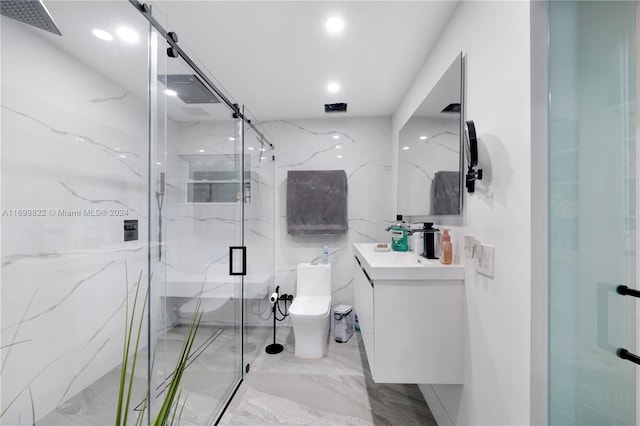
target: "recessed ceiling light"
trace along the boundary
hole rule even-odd
[[[426,140],[427,138],[427,136],[423,136],[425,135],[421,136],[418,138],[421,140]]]
[[[230,141],[234,141],[237,139],[234,137],[229,137],[228,140]]]
[[[120,155],[120,158],[127,158],[127,156],[125,155]]]
[[[335,156],[338,158],[342,158],[344,156],[340,155]]]
[[[405,146],[401,148],[404,150],[408,150],[411,148],[409,146]]]
[[[203,153],[206,151],[203,149],[199,149],[198,152]]]
[[[333,135],[332,138],[335,139],[340,139],[340,135]]]
[[[333,82],[328,84],[327,89],[329,92],[334,93],[338,92],[340,90],[340,86],[336,83]]]
[[[130,43],[134,43],[138,41],[139,40],[139,36],[137,32],[136,32],[130,28],[125,27],[121,27],[116,30],[116,33],[120,39],[126,42]]]
[[[267,158],[263,156],[259,158],[261,159],[259,160],[264,160]]]
[[[334,34],[338,33],[342,31],[344,27],[344,22],[342,18],[338,17],[330,17],[326,22],[326,28],[329,32]]]
[[[341,147],[341,145],[336,145],[335,147],[336,149],[340,149]]]
[[[113,39],[113,35],[106,31],[101,29],[93,29],[92,32],[93,35],[98,38],[105,41],[112,41]]]
[[[246,149],[250,150],[254,150],[254,147],[249,147]]]
[[[164,92],[167,96],[177,96],[177,92],[171,89],[165,89]]]
[[[161,166],[163,164],[160,162],[156,162],[154,163],[158,166]]]

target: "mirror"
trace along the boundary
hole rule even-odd
[[[398,215],[414,217],[426,217],[460,215],[462,207],[463,163],[463,151],[462,122],[464,115],[463,95],[464,59],[461,52],[399,132],[398,179]]]

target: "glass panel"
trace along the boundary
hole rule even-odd
[[[550,281],[549,294],[549,423],[555,425],[573,424],[588,425],[636,425],[636,365],[615,356],[619,347],[635,350],[635,300],[615,294],[616,285],[623,284],[636,288],[636,140],[636,53],[635,2],[549,2],[550,43],[549,58],[549,204],[550,208],[549,249]]]
[[[148,204],[148,21],[128,2],[46,1],[46,6],[62,35],[53,34],[25,23],[1,16],[2,97],[1,133],[2,213],[2,319],[2,424],[74,424],[81,425],[114,424],[126,316],[131,314],[137,280],[144,294],[147,278]],[[136,404],[144,399],[147,385],[143,355],[139,374],[135,376],[133,397]],[[113,32],[120,26],[127,27],[133,36],[127,44]],[[93,28],[112,32],[110,42],[94,37]],[[140,348],[146,347],[144,328]],[[135,222],[125,231],[125,220]],[[136,321],[143,305],[139,301]],[[22,2],[26,6],[37,2]]]
[[[165,261],[167,248],[166,240],[167,228],[166,214],[170,188],[168,173],[166,142],[168,137],[169,122],[167,108],[167,97],[163,92],[165,86],[159,82],[167,75],[167,66],[166,41],[156,29],[152,27],[150,36],[149,57],[149,76],[158,76],[149,80],[149,118],[152,131],[149,142],[148,159],[148,174],[150,178],[148,187],[149,237],[148,263],[149,267],[149,292],[147,321],[149,330],[146,371],[149,382],[146,409],[147,419],[155,419],[166,395],[166,366],[169,361],[164,357],[163,346],[158,342],[164,342],[165,334],[168,327],[168,317],[165,305],[167,265]],[[151,5],[152,16],[162,27],[166,28],[166,13],[156,2]],[[143,409],[145,404],[139,404],[136,409]],[[163,374],[155,373],[161,368]]]
[[[176,96],[163,96],[167,106],[166,140],[160,141],[156,151],[164,155],[165,193],[160,201],[153,195],[150,203],[163,206],[157,212],[162,223],[162,232],[157,234],[158,247],[162,247],[162,257],[159,262],[164,271],[163,282],[157,282],[157,295],[162,316],[152,319],[158,323],[151,328],[157,329],[152,374],[152,380],[157,387],[157,407],[163,398],[162,391],[172,374],[199,300],[203,315],[181,384],[181,400],[186,402],[181,416],[193,424],[213,424],[242,377],[242,278],[229,276],[229,246],[242,246],[242,126],[224,103],[188,101],[189,92],[182,92],[183,85],[174,82],[194,81],[195,71],[181,58],[167,58],[166,75],[158,75],[161,94],[167,88],[177,91]],[[212,94],[203,97],[201,92],[197,99],[210,98]],[[162,180],[157,170],[155,180]]]
[[[274,257],[275,250],[274,245],[275,208],[274,204],[275,170],[274,151],[271,145],[260,138],[258,134],[249,126],[245,126],[244,150],[245,154],[245,163],[249,163],[251,182],[245,182],[245,201],[244,210],[245,244],[247,248],[247,275],[244,280],[244,294],[245,298],[244,317],[245,328],[244,347],[244,364],[251,364],[259,353],[264,350],[265,342],[272,337],[272,306],[268,299],[275,286]],[[274,143],[273,139],[267,135],[270,143]],[[259,132],[266,132],[261,127]],[[255,124],[259,121],[252,119]]]

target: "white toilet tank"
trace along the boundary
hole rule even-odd
[[[297,267],[297,285],[296,296],[331,296],[331,264],[322,264],[300,263]]]

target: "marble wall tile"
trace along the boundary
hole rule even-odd
[[[352,305],[353,252],[352,243],[389,241],[390,237],[384,230],[387,224],[395,218],[391,204],[390,135],[390,120],[386,117],[369,118],[339,118],[289,121],[285,120],[269,121],[261,124],[275,144],[276,166],[275,184],[276,202],[276,284],[281,286],[281,292],[295,294],[296,265],[301,262],[309,262],[321,259],[323,242],[328,241],[332,271],[332,304],[346,303]],[[288,170],[341,170],[345,170],[348,181],[348,231],[347,235],[311,236],[304,235],[292,236],[287,233],[286,208],[286,179]]]
[[[145,268],[147,231],[146,137],[146,101],[101,75],[39,35],[37,30],[2,16],[2,126],[2,215],[1,290],[2,316],[2,411],[15,399],[1,420],[5,424],[32,422],[30,395],[33,395],[36,420],[66,401],[120,363],[125,309],[125,296]],[[123,242],[123,219],[137,219],[139,223],[138,241]],[[145,74],[148,70],[131,68],[131,72]]]

